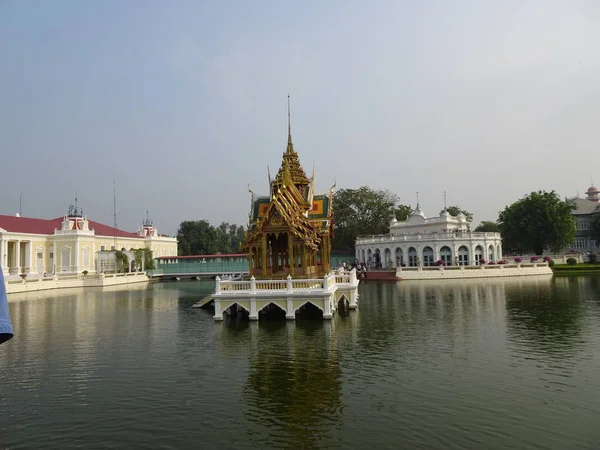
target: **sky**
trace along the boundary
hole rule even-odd
[[[522,0],[418,0],[321,0],[283,1],[279,0],[159,1],[2,0],[0,6],[0,213],[43,218],[62,217],[75,198],[91,220],[113,224],[113,181],[116,188],[117,226],[135,232],[148,212],[161,233],[175,234],[181,221],[205,219],[215,225],[223,222],[247,224],[250,201],[248,183],[257,195],[268,193],[267,165],[276,174],[287,140],[287,95],[291,97],[292,135],[300,160],[309,176],[314,162],[316,191],[366,186],[394,191],[404,204],[416,205],[416,191],[426,216],[437,215],[446,201],[474,213],[474,222],[497,219],[499,210],[534,190],[554,190],[562,196],[582,195],[592,182],[600,185],[600,0]]]

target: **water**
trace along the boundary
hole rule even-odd
[[[360,285],[360,310],[328,322],[315,321],[266,323],[214,322],[209,312],[190,307],[212,289],[210,282],[178,282],[137,286],[127,289],[94,289],[12,295],[10,304],[17,337],[0,348],[0,449],[139,448],[157,449],[329,448],[492,449],[598,449],[600,442],[600,280],[599,276],[546,279],[439,281]]]

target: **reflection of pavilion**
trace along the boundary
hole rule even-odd
[[[335,341],[333,329],[335,321],[292,322],[251,324],[250,371],[244,392],[248,409],[245,414],[247,419],[254,424],[253,433],[270,435],[271,439],[277,441],[280,448],[316,448],[332,428],[339,427],[342,421],[341,405],[341,371],[334,347]],[[263,327],[268,327],[271,332],[265,333]],[[224,334],[229,331],[224,326]]]

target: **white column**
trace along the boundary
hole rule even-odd
[[[324,308],[323,317],[325,319],[331,319],[333,314],[332,315],[331,306],[331,300],[330,296],[323,298],[323,304]]]
[[[75,264],[74,272],[76,272],[76,274],[79,270],[79,255],[80,251],[79,242],[78,240],[75,241],[74,250],[74,254],[75,252],[74,259],[74,266]]]
[[[15,267],[17,270],[17,274],[21,274],[22,273],[21,260],[20,250],[21,242],[22,241],[18,240],[16,241],[15,258]]]
[[[292,297],[287,297],[286,300],[286,319],[291,320],[295,320],[295,316]]]
[[[32,243],[33,242],[30,241],[26,242],[25,253],[25,263],[24,272],[27,273],[31,273],[31,269],[32,257],[31,253],[32,251]]]
[[[217,321],[222,321],[223,319],[223,315],[221,309],[221,303],[220,299],[215,298],[214,301],[215,310],[214,319]]]
[[[52,273],[56,273],[56,269],[57,253],[56,254],[57,249],[56,242],[53,242],[53,250],[52,267],[50,268],[50,272]]]

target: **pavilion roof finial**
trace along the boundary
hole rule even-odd
[[[288,115],[288,144],[290,144],[292,143],[291,132],[291,110],[290,101],[290,97],[289,93],[287,97]]]

